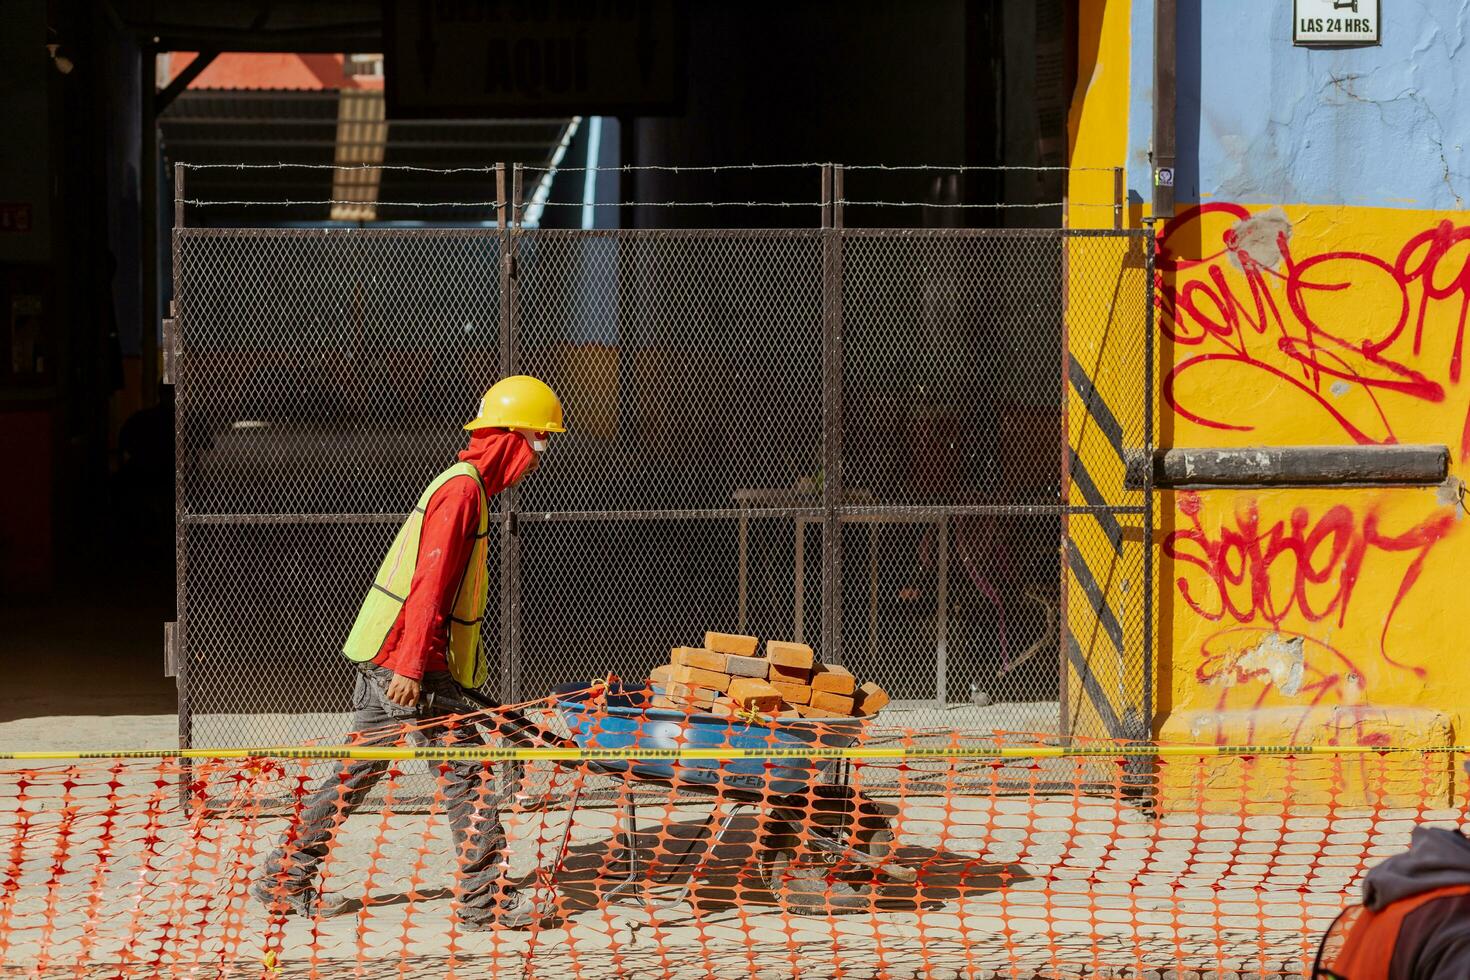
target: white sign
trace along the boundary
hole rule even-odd
[[[1380,0],[1294,0],[1293,42],[1298,45],[1323,45],[1330,46],[1373,45],[1379,43]]]

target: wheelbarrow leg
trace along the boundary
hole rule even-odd
[[[696,845],[719,816],[720,803],[716,803],[709,816],[702,824],[669,868],[656,880],[651,874],[640,889],[639,863],[637,852],[636,805],[630,796],[621,806],[623,831],[619,833],[622,849],[627,854],[628,872],[606,895],[608,901],[625,892],[632,892],[624,903],[647,908],[673,908],[685,902],[695,882],[706,867],[741,812],[752,804],[736,802],[722,819],[704,854],[689,872],[683,884],[673,894],[657,896],[652,893],[653,886],[668,883],[690,859]]]
[[[743,808],[752,804],[735,803],[721,822],[719,828],[711,838],[705,853],[687,875],[683,884],[675,894],[658,898],[648,898],[644,904],[662,908],[671,908],[685,902],[695,882],[707,866]],[[688,858],[704,829],[709,827],[717,817],[720,804],[716,803],[710,815],[701,826],[700,833],[695,835],[663,880],[669,881]]]
[[[636,820],[636,805],[632,792],[629,788],[620,806],[620,825],[624,828],[618,835],[622,842],[621,848],[626,855],[628,870],[623,879],[607,892],[605,898],[609,901],[626,890],[634,889],[638,882],[638,866]],[[632,897],[632,903],[645,907],[648,903],[645,896],[636,890]]]

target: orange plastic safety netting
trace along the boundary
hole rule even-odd
[[[1307,975],[1323,929],[1355,897],[1368,867],[1405,846],[1415,824],[1465,825],[1456,750],[1274,754],[1071,743],[1062,749],[1019,734],[887,730],[848,722],[686,719],[673,712],[618,711],[601,692],[377,734],[365,742],[451,744],[451,750],[355,748],[356,758],[292,758],[286,750],[242,757],[7,761],[0,776],[0,971],[43,976],[606,976],[1295,977]],[[526,746],[573,744],[593,752],[541,752]]]

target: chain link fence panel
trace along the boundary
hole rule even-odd
[[[1146,712],[1149,573],[1140,518],[1147,495],[1085,465],[1102,436],[1122,450],[1144,448],[1148,335],[1147,249],[1141,233],[951,229],[544,231],[481,229],[182,229],[175,233],[181,737],[194,744],[279,744],[340,737],[351,684],[339,647],[389,539],[425,483],[463,447],[461,426],[493,379],[510,372],[540,376],[562,395],[569,426],[533,479],[502,496],[491,534],[491,598],[483,632],[497,697],[530,699],[561,683],[615,674],[635,679],[710,628],[802,641],[894,694],[887,723],[913,729],[1069,733],[1080,696],[1105,692],[1099,713]],[[1116,656],[1103,664],[1099,636]]]

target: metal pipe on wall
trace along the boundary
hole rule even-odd
[[[1157,219],[1168,219],[1174,216],[1175,200],[1176,114],[1177,0],[1155,0],[1154,21],[1154,107],[1152,140],[1153,216]]]

